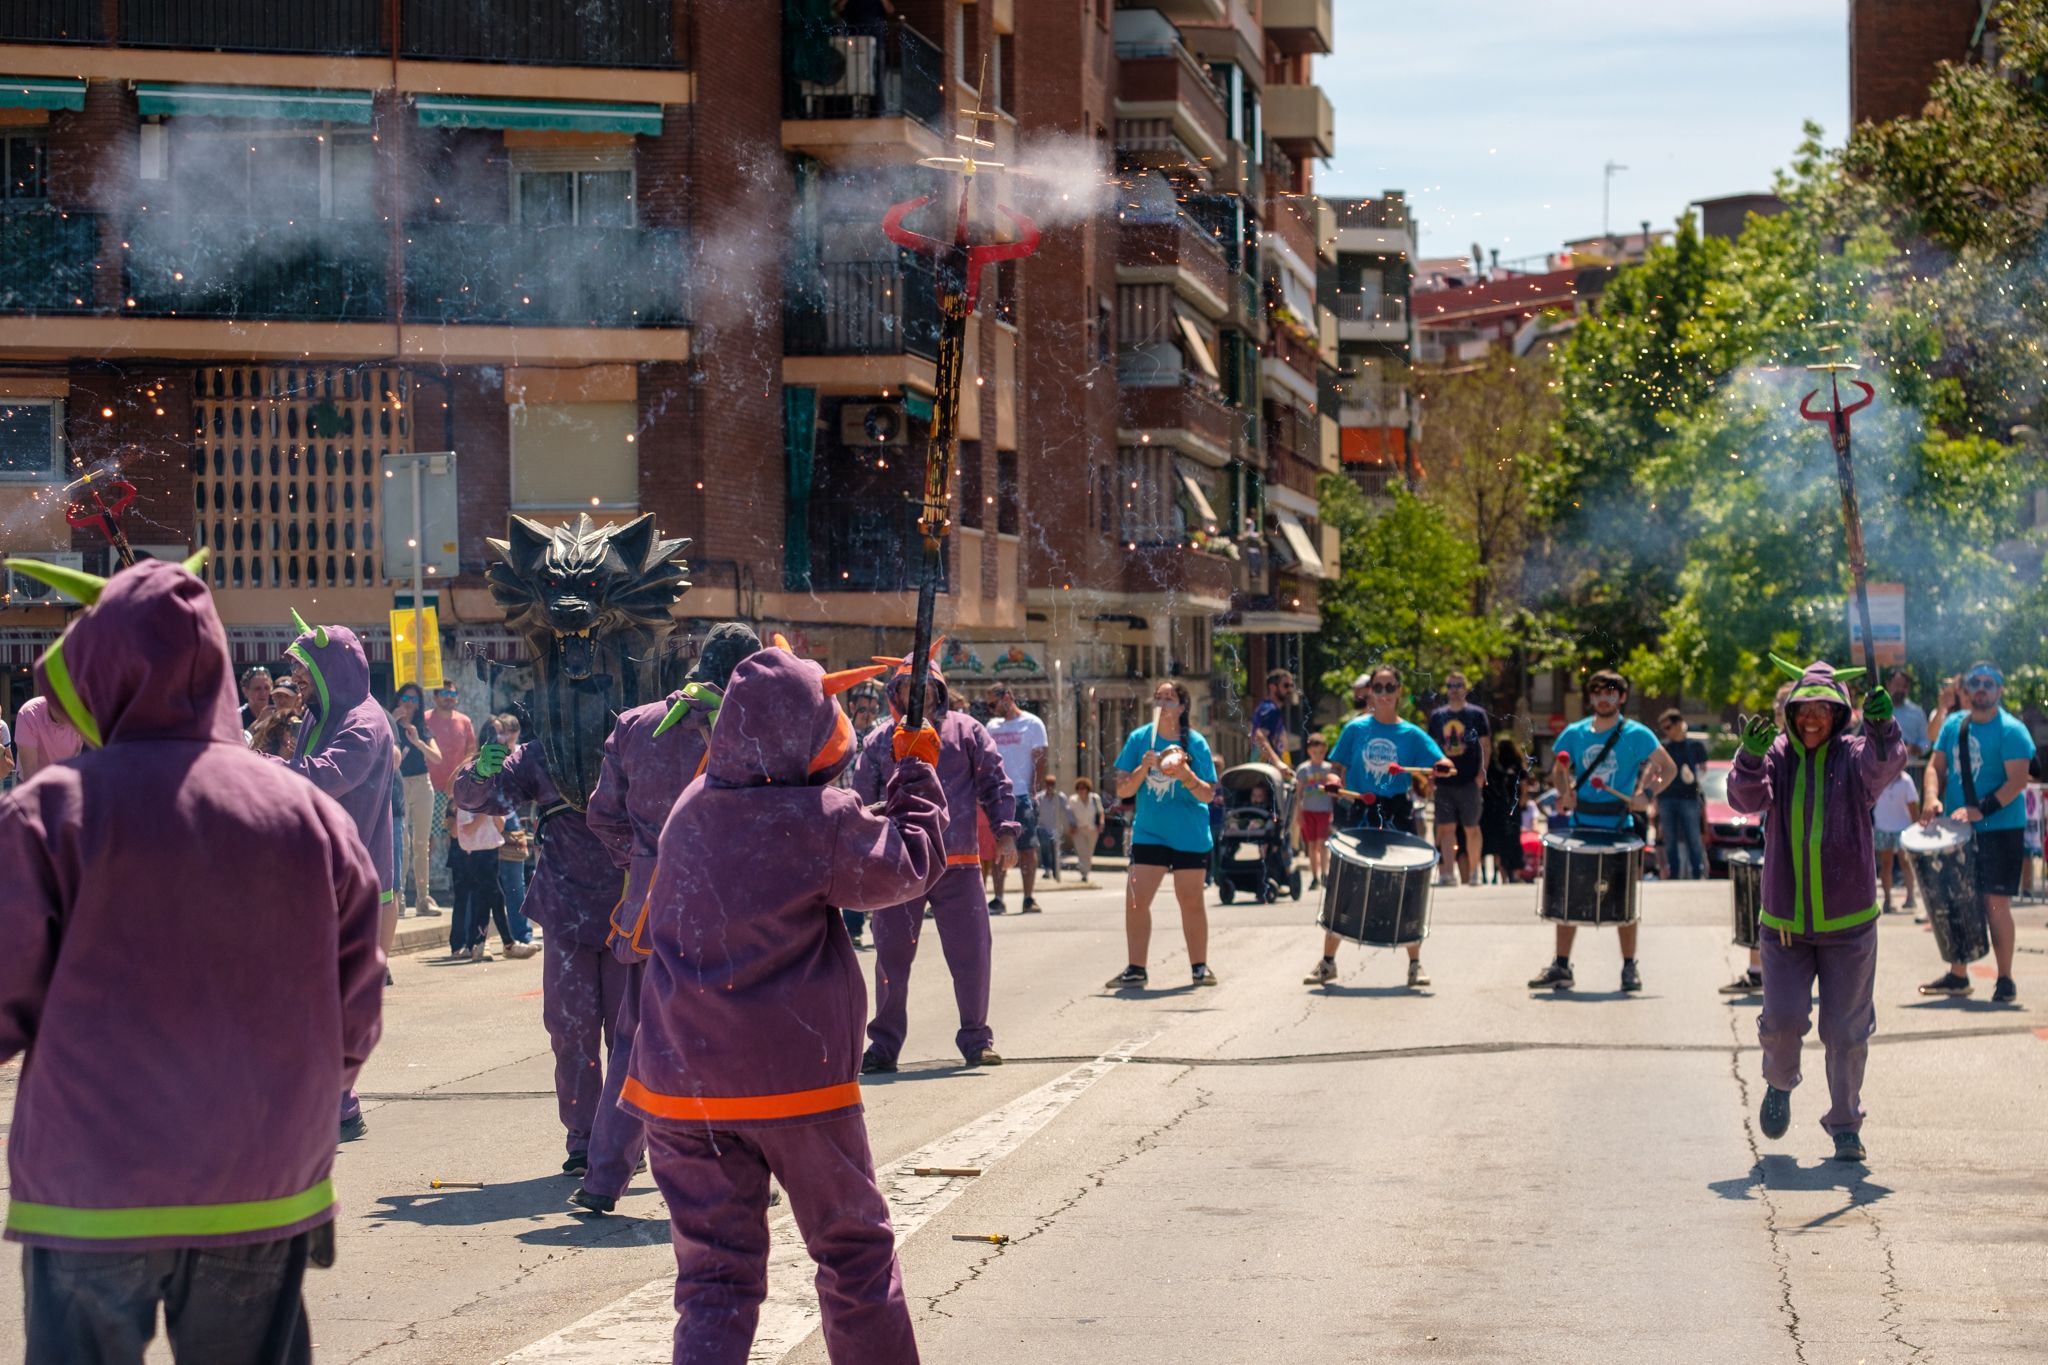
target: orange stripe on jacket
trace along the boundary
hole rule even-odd
[[[946,866],[979,866],[981,860],[978,853],[972,852],[948,855],[946,862]]]
[[[667,1119],[714,1121],[766,1120],[801,1117],[852,1107],[861,1103],[860,1085],[857,1081],[805,1091],[756,1096],[706,1097],[664,1095],[648,1090],[635,1078],[628,1076],[622,1088],[621,1098],[647,1113]]]

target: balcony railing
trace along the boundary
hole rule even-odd
[[[0,5],[0,41],[28,43],[95,43],[104,41],[102,0],[11,0],[8,4]]]
[[[389,236],[382,224],[311,221],[292,222],[149,214],[136,217],[124,240],[127,311],[140,315],[275,320],[366,321],[388,317],[389,301],[385,270]]]
[[[100,225],[96,215],[43,209],[0,212],[0,314],[34,314],[80,312],[91,310]]]
[[[1355,293],[1335,294],[1331,303],[1338,322],[1373,322],[1404,323],[1408,315],[1408,304],[1406,299],[1394,295]]]
[[[1152,369],[1136,358],[1120,358],[1118,369],[1119,395],[1119,424],[1132,430],[1147,431],[1183,429],[1229,452],[1239,427],[1239,415],[1222,402],[1214,381],[1186,371]]]
[[[1225,144],[1228,134],[1222,94],[1202,65],[1180,44],[1119,44],[1116,50],[1118,61],[1117,99],[1120,105],[1145,106],[1144,118],[1162,118],[1169,107],[1184,110],[1187,121],[1202,132],[1216,148]]]
[[[935,45],[900,20],[885,24],[844,26],[817,34],[784,33],[784,117],[791,119],[872,119],[908,117],[947,137],[951,132],[943,89],[944,57]]]
[[[403,54],[413,58],[484,61],[546,65],[665,68],[680,65],[673,0],[403,0],[400,22]],[[158,0],[168,5],[191,0]]]
[[[381,33],[381,0],[322,0],[312,5],[279,4],[272,0],[120,0],[119,42],[130,46],[191,48],[249,52],[310,53],[338,56],[388,52],[388,42]]]
[[[904,354],[937,359],[938,312],[934,280],[929,271],[911,259],[875,262],[842,262],[802,267],[792,271],[784,317],[786,355],[839,355]]]
[[[1180,212],[1172,222],[1126,221],[1119,226],[1118,266],[1143,270],[1158,267],[1175,267],[1227,306],[1232,281],[1224,252],[1210,233],[1190,216]]]
[[[530,227],[435,223],[407,227],[406,311],[410,318],[432,322],[565,327],[676,327],[687,322],[687,264],[684,234],[666,229],[571,226]]]
[[[922,557],[917,529],[918,505],[907,497],[894,501],[875,499],[821,499],[811,503],[811,591],[878,592],[909,591],[918,586]],[[950,538],[941,542],[939,591],[950,591]]]

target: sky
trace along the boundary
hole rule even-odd
[[[1317,59],[1316,78],[1335,106],[1337,155],[1316,167],[1316,190],[1325,197],[1368,197],[1403,188],[1420,223],[1423,256],[1467,255],[1475,240],[1507,262],[1601,232],[1603,167],[1610,160],[1628,167],[1612,176],[1612,230],[1634,232],[1645,217],[1661,229],[1698,198],[1770,189],[1773,171],[1789,161],[1806,119],[1818,122],[1831,146],[1843,141],[1847,123],[1847,0],[1614,0],[1465,0],[1455,5],[1389,0],[1335,0],[1335,53]]]

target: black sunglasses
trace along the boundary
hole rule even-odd
[[[1965,679],[1965,686],[1973,690],[1986,690],[2000,686],[1999,680],[1990,675],[1979,674]]]
[[[1400,684],[1380,683],[1372,683],[1369,688],[1370,692],[1381,694],[1394,694],[1400,691]]]

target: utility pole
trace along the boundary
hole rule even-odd
[[[1615,172],[1624,171],[1629,167],[1609,159],[1604,165],[1603,184],[1603,204],[1602,237],[1611,239],[1610,217],[1611,195],[1611,182]]]

